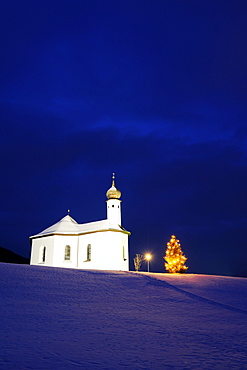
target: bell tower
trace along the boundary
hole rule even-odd
[[[107,218],[112,224],[116,224],[121,226],[121,202],[120,198],[121,196],[121,192],[116,188],[115,183],[115,175],[113,172],[112,179],[112,184],[111,188],[107,191],[106,196],[108,200],[106,201],[107,205]]]

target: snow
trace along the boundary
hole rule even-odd
[[[62,234],[60,235],[66,234],[75,235],[92,232],[99,231],[107,230],[111,230],[126,231],[118,225],[114,225],[110,223],[108,219],[81,224],[78,224],[71,216],[67,215],[59,221],[53,225],[44,230],[37,234],[30,237],[31,238],[50,235],[55,234]]]
[[[0,267],[1,282],[1,306],[0,369],[74,369],[78,368],[95,369],[247,369],[247,279],[241,278],[185,274],[177,275],[148,273],[91,271],[34,266],[5,264],[1,262]]]

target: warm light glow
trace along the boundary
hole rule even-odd
[[[146,260],[150,260],[152,258],[151,254],[146,254],[145,257]]]
[[[172,235],[170,240],[171,241],[167,243],[167,248],[165,257],[163,257],[165,261],[164,265],[167,271],[171,273],[184,273],[188,268],[188,267],[184,265],[184,264],[187,259],[183,254],[181,247],[181,245],[175,235]]]

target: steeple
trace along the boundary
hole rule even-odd
[[[115,185],[115,173],[113,173],[112,178],[112,185],[110,189],[106,192],[106,197],[108,198],[107,203],[107,219],[113,224],[121,225],[121,199],[120,201],[121,194],[120,190],[117,189]]]
[[[119,199],[121,196],[121,192],[116,188],[115,183],[115,173],[113,173],[112,176],[112,184],[111,188],[107,191],[106,195],[108,199]]]

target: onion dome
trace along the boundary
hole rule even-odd
[[[106,197],[109,199],[119,199],[121,196],[121,192],[116,188],[114,180],[115,179],[115,175],[113,172],[112,181],[112,185],[110,189],[106,192]]]

